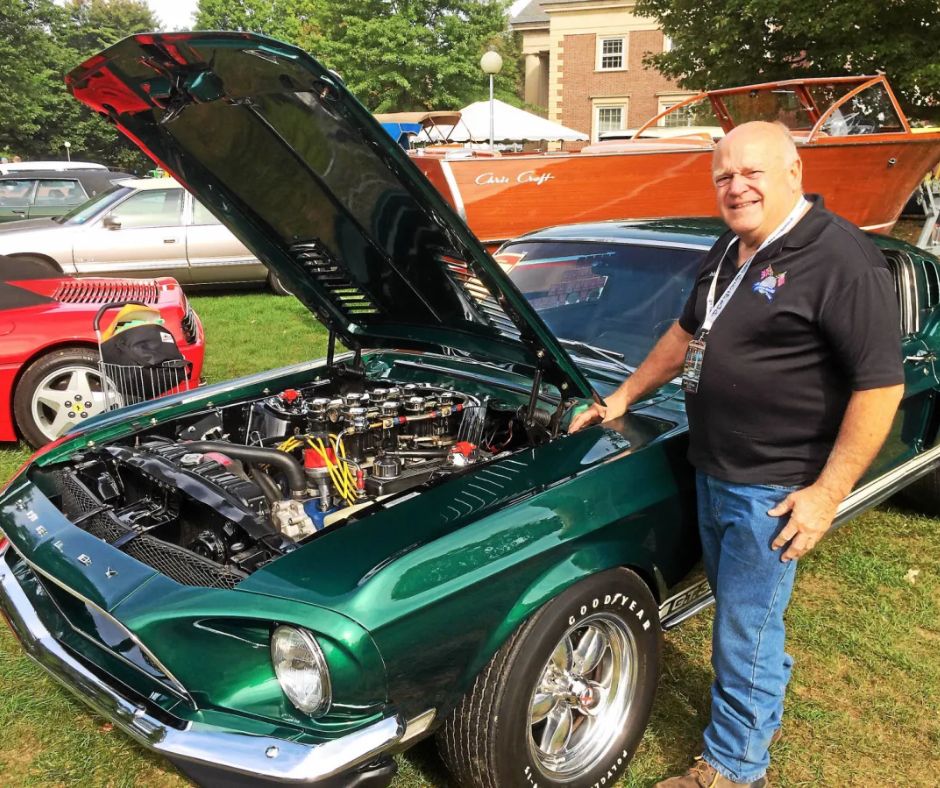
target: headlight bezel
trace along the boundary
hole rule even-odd
[[[272,665],[282,691],[292,705],[301,712],[312,717],[321,717],[327,714],[332,704],[332,684],[328,664],[322,649],[313,634],[301,627],[289,625],[280,625],[275,627],[271,635],[270,650]],[[309,656],[304,659],[312,666],[304,670],[315,670],[320,684],[320,698],[316,703],[306,700],[291,682],[291,675],[299,669],[284,665],[284,657],[282,646],[286,637],[299,638],[299,642],[307,651]],[[295,640],[294,647],[298,645]]]

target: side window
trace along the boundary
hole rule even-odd
[[[909,336],[917,332],[920,327],[920,322],[917,273],[911,260],[905,255],[891,252],[884,254],[893,276],[894,287],[898,300],[902,336]],[[923,279],[923,271],[920,271],[920,278]]]
[[[34,202],[37,205],[72,205],[84,201],[87,195],[78,180],[48,180],[44,179],[39,181]]]
[[[157,227],[169,227],[181,225],[182,188],[142,190],[116,206],[112,213],[120,219],[122,228]]]
[[[931,310],[940,304],[940,269],[938,269],[937,261],[926,259],[919,259],[918,262],[922,265],[924,274],[925,284],[925,296],[924,301],[921,306],[925,309]]]
[[[193,202],[193,225],[214,225],[220,223],[216,217],[204,206],[194,199]]]
[[[36,184],[36,181],[32,179],[8,179],[0,182],[0,206],[5,207],[25,207],[31,204],[32,199]]]

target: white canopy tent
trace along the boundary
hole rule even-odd
[[[501,101],[494,99],[494,140],[499,141],[523,142],[528,141],[586,141],[590,138],[585,134],[512,106]],[[450,135],[450,141],[461,142],[469,141],[478,142],[489,141],[490,132],[490,101],[480,101],[469,105],[460,111],[462,123],[453,129]]]

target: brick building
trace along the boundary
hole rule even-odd
[[[635,2],[618,2],[614,0],[532,0],[510,19],[511,27],[522,35],[522,48],[525,59],[525,102],[542,109],[548,118],[589,134],[594,141],[602,131],[636,127],[654,115],[691,94],[680,89],[654,69],[644,68],[642,61],[645,53],[662,51],[669,43],[655,21],[634,15]],[[689,122],[678,116],[672,122]]]

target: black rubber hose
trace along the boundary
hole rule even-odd
[[[259,468],[254,466],[249,466],[249,473],[251,477],[261,489],[269,503],[273,504],[283,499],[283,495],[274,480],[266,472]]]
[[[189,448],[196,452],[218,452],[245,461],[256,463],[263,463],[275,466],[284,472],[293,497],[298,498],[303,497],[306,492],[307,484],[303,469],[300,463],[290,455],[282,451],[275,449],[252,447],[220,441],[192,441],[185,444]]]

